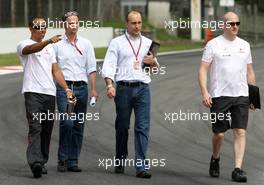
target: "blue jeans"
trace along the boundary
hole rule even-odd
[[[130,123],[130,120],[132,109],[134,109],[135,117],[134,135],[135,141],[134,140],[135,146],[135,164],[143,164],[141,165],[136,165],[136,172],[139,173],[146,170],[144,163],[145,162],[148,144],[150,123],[150,90],[148,84],[145,84],[138,87],[128,87],[117,85],[115,101],[116,107],[116,114],[117,114],[115,123],[116,135],[116,158],[121,160],[126,158],[128,154],[127,144],[128,140],[128,131]],[[140,160],[141,162],[136,163]]]
[[[69,167],[78,166],[78,158],[79,158],[82,145],[83,138],[83,134],[85,119],[86,111],[87,109],[88,91],[87,85],[83,85],[77,87],[73,86],[73,92],[77,98],[77,102],[74,109],[74,113],[77,115],[72,119],[67,119],[60,116],[59,138],[58,161],[67,161],[67,165],[69,169]],[[57,87],[57,104],[59,113],[66,113],[67,102],[67,98],[65,92],[61,87]]]

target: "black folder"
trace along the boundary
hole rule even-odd
[[[256,87],[258,86],[248,84],[249,90],[249,98],[250,104],[253,104],[256,109],[261,109],[260,95],[259,91],[259,87]]]
[[[153,55],[153,57],[156,57],[160,47],[160,44],[154,41],[152,41],[152,43],[148,52],[148,55],[150,55],[150,51]],[[143,69],[146,67],[151,67],[148,65],[143,63]]]
[[[156,57],[160,47],[160,44],[154,41],[152,41],[152,43],[150,47],[149,52],[151,52],[152,53],[154,57]]]

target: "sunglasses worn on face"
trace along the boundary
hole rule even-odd
[[[240,22],[228,22],[227,24],[231,25],[233,28],[235,25],[238,26],[240,25]]]

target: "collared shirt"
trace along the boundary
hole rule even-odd
[[[35,53],[24,55],[22,53],[23,49],[27,46],[37,43],[31,39],[27,39],[22,41],[18,43],[17,48],[17,52],[19,56],[21,63],[23,66],[24,73],[22,93],[29,92],[31,92],[43,94],[55,96],[56,94],[56,87],[53,80],[52,69],[52,64],[57,62],[56,61],[55,54],[52,45],[50,44],[45,47],[40,51]]]
[[[60,68],[63,73],[65,80],[70,81],[84,81],[88,83],[88,75],[93,72],[96,71],[96,60],[95,56],[94,49],[90,41],[82,37],[78,36],[77,36],[75,44],[70,43],[65,34],[62,38],[62,40],[57,43],[53,45],[56,54],[56,58],[60,67]]]
[[[211,64],[209,73],[210,79],[209,94],[213,97],[228,96],[233,97],[244,96],[248,96],[247,70],[247,64],[251,64],[252,62],[250,47],[249,43],[242,39],[237,37],[232,41],[227,40],[223,35],[221,35],[208,42],[204,50],[203,54],[202,61]]]
[[[141,35],[136,38],[134,38],[126,32],[125,34],[113,39],[110,44],[105,57],[102,70],[102,74],[103,78],[109,78],[115,81],[127,81],[131,82],[138,81],[145,83],[150,83],[151,80],[148,74],[142,69],[143,61],[144,56],[147,55],[152,42],[150,39]],[[142,40],[142,44],[138,56],[138,60],[140,68],[139,69],[135,69],[134,65],[136,58],[134,53],[126,37],[127,36],[130,41],[136,53],[137,52],[140,44],[140,37]]]

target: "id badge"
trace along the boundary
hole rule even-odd
[[[133,69],[135,70],[139,70],[140,68],[140,62],[137,60],[133,62]]]

